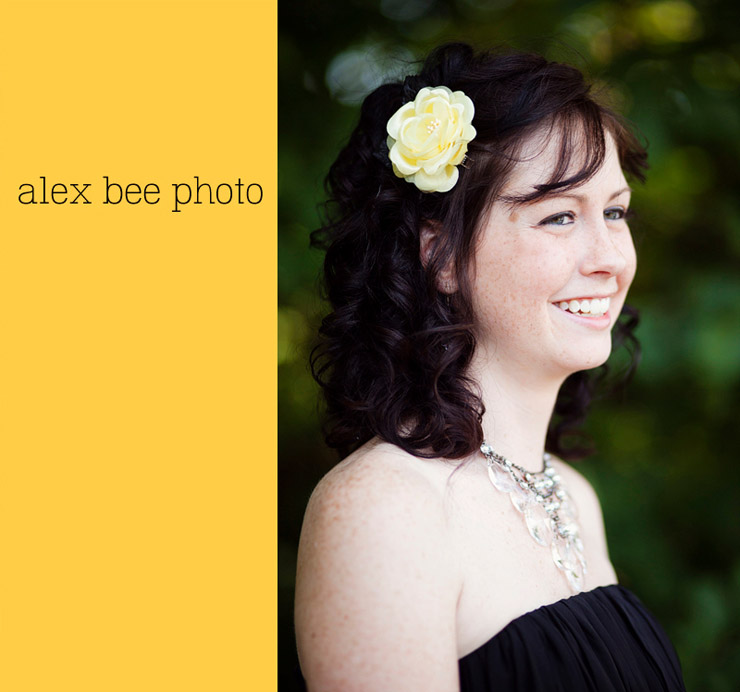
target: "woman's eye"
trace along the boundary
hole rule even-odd
[[[627,214],[627,210],[621,207],[613,207],[605,210],[604,215],[607,220],[621,220],[626,218]]]
[[[565,212],[554,215],[543,220],[539,224],[540,226],[545,225],[551,225],[560,226],[569,225],[574,222],[574,214],[570,212]]]

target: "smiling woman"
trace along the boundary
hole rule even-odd
[[[325,286],[331,306],[311,361],[327,401],[327,442],[346,456],[318,485],[307,508],[299,550],[295,620],[300,661],[310,691],[437,690],[683,690],[679,663],[662,629],[636,597],[618,585],[608,555],[598,500],[586,480],[561,459],[575,457],[564,434],[583,417],[592,391],[587,371],[604,364],[612,348],[612,336],[628,338],[635,320],[618,321],[637,264],[627,221],[631,193],[624,174],[641,181],[646,152],[614,113],[595,102],[578,70],[531,55],[506,52],[477,54],[465,44],[450,44],[430,54],[419,74],[379,88],[364,101],[359,125],[330,171],[327,223],[313,238],[326,249]]]

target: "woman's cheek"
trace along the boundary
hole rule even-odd
[[[621,288],[626,291],[630,286],[636,274],[637,262],[636,251],[631,236],[628,231],[623,246],[622,253],[626,261],[624,270],[618,278],[619,283]]]

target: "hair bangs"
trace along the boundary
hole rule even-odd
[[[543,146],[556,137],[558,141],[558,151],[555,165],[549,179],[545,182],[535,185],[531,191],[520,195],[508,195],[501,198],[513,204],[523,204],[554,195],[579,187],[592,178],[603,165],[606,155],[606,129],[602,120],[600,110],[596,104],[584,102],[577,107],[556,115],[542,131]]]

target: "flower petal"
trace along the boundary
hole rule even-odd
[[[391,161],[401,173],[401,176],[410,175],[416,172],[420,168],[412,162],[408,160],[399,149],[398,145],[394,145],[389,152],[389,157]]]
[[[458,179],[459,175],[457,167],[453,166],[446,166],[434,175],[430,175],[421,170],[414,175],[414,184],[421,190],[427,192],[446,192],[453,188]]]
[[[395,139],[398,139],[398,133],[402,123],[405,118],[414,113],[414,104],[410,102],[402,106],[388,121],[386,129],[388,134]]]

